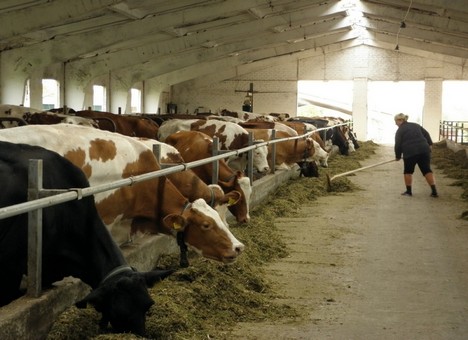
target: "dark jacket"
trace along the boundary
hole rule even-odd
[[[424,128],[419,125],[415,123],[407,122],[403,122],[399,127],[395,135],[395,158],[400,159],[403,153],[403,158],[407,158],[412,157],[419,154],[427,153],[431,152],[430,146],[433,144],[430,136],[428,132]]]

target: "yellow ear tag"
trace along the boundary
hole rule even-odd
[[[173,227],[176,231],[177,230],[181,229],[181,225],[177,223],[173,223]]]
[[[228,203],[229,206],[234,205],[236,202],[236,200],[232,198],[229,198]]]

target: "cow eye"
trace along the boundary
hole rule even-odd
[[[201,227],[203,230],[208,230],[212,228],[212,225],[210,223],[206,223],[206,222],[202,224]]]

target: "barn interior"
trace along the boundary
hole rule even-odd
[[[467,120],[468,105],[462,102],[468,89],[466,63],[468,56],[468,7],[465,0],[142,0],[1,0],[0,5],[0,103],[25,106],[43,110],[62,107],[78,110],[89,108],[118,114],[217,113],[224,109],[241,112],[244,101],[249,101],[254,113],[286,113],[292,116],[324,114],[352,119],[357,139],[391,143],[396,129],[393,120],[394,113],[403,112],[425,127],[437,142],[440,122],[444,120]],[[291,172],[257,185],[253,202],[260,202],[276,185],[298,174]],[[85,291],[86,287],[75,288],[76,282],[63,289]],[[31,313],[27,310],[14,319],[26,319]],[[125,254],[136,263],[138,254]],[[48,307],[35,313],[48,315]],[[11,328],[3,327],[4,334],[9,334]],[[70,305],[74,302],[63,299],[63,304]]]
[[[0,99],[2,103],[28,106],[38,108],[55,106],[81,109],[92,107],[115,113],[165,113],[169,110],[191,114],[202,111],[217,113],[223,109],[240,110],[246,96],[253,102],[253,111],[259,113],[282,112],[297,116],[299,99],[304,100],[298,89],[298,81],[319,81],[323,84],[346,80],[351,88],[351,101],[345,111],[354,120],[354,129],[360,139],[377,138],[388,122],[398,108],[372,113],[371,103],[377,100],[371,95],[379,82],[397,83],[416,82],[420,84],[417,94],[407,97],[397,91],[381,94],[407,108],[414,102],[418,103],[408,114],[437,137],[440,120],[446,119],[447,110],[442,98],[449,81],[467,80],[465,66],[468,53],[468,10],[464,0],[344,0],[338,1],[310,0],[292,1],[282,0],[196,1],[190,0],[168,1],[140,0],[134,1],[4,0],[0,5],[2,28],[0,35]],[[47,103],[43,102],[45,80],[52,80],[57,91]],[[322,108],[331,106],[326,99],[308,98],[310,102]]]

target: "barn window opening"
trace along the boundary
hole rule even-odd
[[[93,110],[98,111],[106,111],[106,89],[104,86],[98,85],[93,85]]]
[[[318,81],[304,80],[298,82],[298,92],[297,115],[309,117],[318,116],[338,117],[347,120],[351,119],[353,98],[353,81]]]
[[[468,81],[443,81],[442,94],[442,120],[451,121],[468,121],[468,101],[466,100],[468,92]]]
[[[410,121],[422,124],[422,116],[424,104],[424,94],[425,86],[424,81],[369,81],[368,86],[368,109],[367,124],[368,138],[378,143],[394,144],[394,137],[397,127],[394,122],[394,115],[400,112],[407,114]]]
[[[142,110],[141,109],[142,105],[141,104],[142,99],[141,90],[135,88],[131,88],[131,94],[130,92],[131,98],[131,113],[141,113]]]
[[[54,79],[42,79],[42,109],[47,110],[60,107],[60,83]]]

